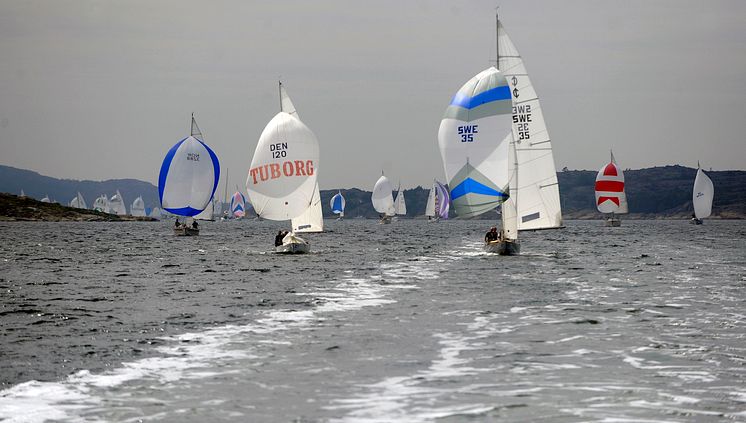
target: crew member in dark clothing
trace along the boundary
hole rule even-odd
[[[282,230],[280,230],[276,236],[275,241],[275,246],[281,246],[283,243],[283,239],[286,233]]]
[[[198,230],[198,224],[196,220],[194,222],[193,220],[192,228],[196,230],[197,228]]]
[[[180,226],[180,222],[178,218],[175,221],[175,227],[179,227]]]
[[[492,227],[485,235],[485,242],[488,243],[492,241],[497,241],[498,239],[498,233],[496,227]]]

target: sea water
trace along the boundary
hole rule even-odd
[[[174,237],[169,223],[0,223],[0,384],[0,422],[83,421],[420,422],[503,421],[600,422],[685,422],[746,421],[746,221],[707,221],[700,227],[681,221],[624,221],[620,228],[606,228],[601,221],[570,221],[566,229],[522,234],[522,254],[513,258],[483,254],[480,244],[489,222],[401,220],[385,226],[371,220],[326,221],[326,233],[308,235],[313,254],[287,257],[271,253],[274,236],[283,224],[264,221],[205,222],[199,237]]]

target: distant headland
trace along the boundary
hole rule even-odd
[[[692,187],[697,169],[675,165],[633,170],[625,169],[625,184],[630,212],[624,219],[688,219],[692,213]],[[157,188],[148,182],[132,179],[124,179],[101,181],[83,181],[60,179],[44,176],[32,171],[0,165],[0,191],[18,195],[23,190],[27,196],[37,198],[47,197],[66,205],[79,192],[90,202],[102,194],[113,195],[118,189],[129,202],[141,195],[147,207],[160,207]],[[117,216],[90,210],[71,209],[58,204],[40,203],[29,198],[23,203],[15,196],[3,195],[0,199],[0,220],[99,220],[103,221],[144,220],[127,216]],[[595,170],[563,170],[558,173],[562,211],[564,219],[602,219],[603,215],[596,211],[594,193]],[[746,219],[746,171],[707,171],[715,187],[712,219]],[[320,190],[324,217],[334,217],[329,208],[329,200],[340,190],[346,199],[345,217],[350,218],[379,218],[372,206],[369,191],[354,188]],[[404,190],[409,218],[423,217],[430,186]],[[495,220],[497,213],[485,213],[481,218]],[[37,210],[23,209],[29,206]]]

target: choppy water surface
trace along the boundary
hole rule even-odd
[[[0,223],[0,359],[0,421],[292,421],[309,422],[430,421],[675,422],[746,421],[746,222],[708,222],[698,228],[681,221],[625,221],[621,228],[605,228],[599,221],[569,222],[567,229],[523,234],[522,256],[502,257],[482,254],[480,241],[487,222],[455,221],[436,223],[403,220],[387,226],[364,220],[327,221],[328,233],[309,235],[314,253],[307,256],[279,256],[268,253],[279,223],[250,221],[205,223],[199,238],[172,237],[168,223]]]

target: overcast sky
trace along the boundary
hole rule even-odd
[[[521,54],[541,99],[558,169],[598,169],[607,160],[610,147],[622,168],[636,168],[672,164],[746,170],[746,1],[493,1],[349,1],[164,1],[0,0],[0,164],[30,169],[50,176],[77,179],[137,178],[155,183],[163,157],[171,146],[189,134],[190,113],[194,112],[208,144],[217,153],[223,169],[229,169],[229,187],[242,186],[261,130],[278,111],[277,78],[281,77],[302,119],[320,140],[320,188],[355,187],[370,189],[382,171],[405,187],[429,184],[433,177],[444,178],[436,137],[444,108],[461,85],[489,65],[495,56],[494,8],[499,2],[501,19]]]

